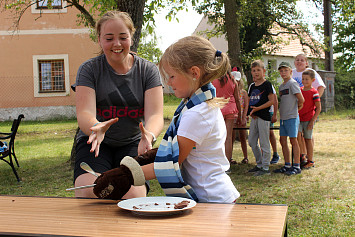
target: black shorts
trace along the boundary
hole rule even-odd
[[[119,167],[121,161],[125,156],[129,156],[133,157],[137,156],[137,153],[139,141],[120,147],[113,147],[103,143],[100,144],[100,149],[98,157],[95,157],[95,153],[90,153],[91,144],[87,144],[87,138],[83,138],[78,141],[76,145],[76,154],[74,172],[74,183],[78,176],[79,176],[87,172],[80,168],[80,162],[86,162],[95,172],[100,173]],[[148,180],[146,181],[147,191],[149,190]]]

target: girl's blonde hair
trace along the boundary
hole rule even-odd
[[[238,88],[240,92],[241,91],[244,89],[244,81],[242,77],[238,82],[239,82]]]
[[[134,24],[129,14],[128,13],[115,10],[111,11],[109,11],[104,14],[96,23],[96,28],[95,26],[96,32],[96,37],[98,37],[99,38],[101,34],[101,29],[103,24],[109,20],[118,19],[122,20],[128,29],[130,33],[131,39],[132,39],[136,29],[135,30]],[[104,54],[102,48],[100,54]]]
[[[200,87],[207,84],[215,79],[225,75],[227,71],[230,67],[229,59],[226,54],[216,50],[212,44],[206,39],[199,36],[189,36],[181,39],[167,48],[162,56],[159,64],[159,68],[165,81],[168,79],[163,67],[163,63],[167,65],[175,71],[186,75],[193,66],[197,66],[201,71],[200,83]]]
[[[189,71],[193,66],[197,66],[201,72],[199,88],[200,87],[209,83],[216,79],[225,75],[230,67],[229,59],[227,55],[215,49],[215,47],[206,39],[199,36],[187,36],[177,41],[166,49],[159,63],[159,68],[165,83],[168,79],[168,76],[164,70],[164,65],[167,65],[175,71],[184,75],[187,75]],[[229,101],[223,98],[215,98],[207,102],[209,105],[215,107],[222,107]]]
[[[219,78],[218,80],[221,86],[221,87],[225,87],[224,86],[228,81],[229,80],[233,77],[232,76],[230,72],[230,70],[228,70],[226,74]]]

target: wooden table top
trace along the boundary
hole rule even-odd
[[[285,231],[288,207],[286,205],[232,204],[199,203],[194,207],[176,215],[154,217],[138,215],[126,210],[117,207],[117,201],[109,200],[70,198],[42,197],[7,196],[0,196],[0,235],[49,236],[145,236],[219,236],[283,236]]]

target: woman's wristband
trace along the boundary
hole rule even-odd
[[[94,127],[102,122],[98,122],[96,123],[91,127]]]
[[[102,122],[98,122],[96,123],[91,127],[94,127]],[[95,131],[90,132],[93,134],[94,132]]]

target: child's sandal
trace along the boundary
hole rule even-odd
[[[245,157],[242,161],[241,163],[246,164],[248,164],[248,158]]]
[[[308,156],[305,154],[301,154],[300,162],[300,166],[302,167],[308,164]]]
[[[238,163],[234,160],[231,160],[230,163],[232,165],[234,165]]]
[[[314,167],[314,162],[309,162],[311,161],[307,162],[307,163],[304,167],[303,165],[303,169],[309,169],[313,167]]]

